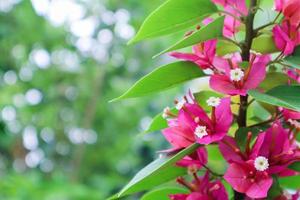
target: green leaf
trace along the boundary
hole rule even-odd
[[[287,168],[289,168],[296,171],[300,172],[300,162],[299,161],[292,164]]]
[[[282,107],[286,108],[300,112],[300,85],[281,85],[283,86],[278,86],[270,90],[265,93],[262,93],[257,90],[252,90],[248,92],[249,94],[250,95],[258,101],[266,103],[273,105]]]
[[[232,53],[241,51],[240,50],[240,48],[236,45],[231,42],[225,40],[219,39],[217,45],[216,51],[217,55],[222,56]]]
[[[289,64],[294,68],[300,69],[300,46],[296,47],[292,55],[289,56],[285,58],[285,61]]]
[[[154,117],[148,128],[144,133],[148,133],[156,131],[161,130],[168,127],[168,125],[167,120],[162,117],[163,112],[160,113]],[[171,108],[170,111],[171,112],[175,114],[179,113],[178,112],[176,108]]]
[[[272,72],[267,74],[265,80],[260,84],[259,88],[261,88],[265,90],[269,90],[277,86],[281,85],[288,84],[289,80],[287,75],[282,73],[276,72]],[[274,81],[275,80],[277,81]]]
[[[269,90],[277,86],[281,85],[288,84],[289,80],[287,75],[282,73],[276,72],[272,72],[267,74],[265,80],[260,84],[259,88],[263,89],[265,91]],[[271,114],[277,111],[277,109],[276,107],[266,103],[260,102],[258,103]],[[274,81],[275,80],[277,81]]]
[[[156,69],[147,75],[142,78],[137,82],[126,92],[121,96],[111,101],[115,101],[123,99],[139,97],[169,89],[175,86],[185,82],[199,77],[204,76],[204,74],[197,65],[191,62],[186,62],[180,61],[182,62],[177,62],[165,65]]]
[[[300,179],[300,175],[295,176],[287,177],[279,178],[279,182],[282,187],[290,189],[298,190],[299,188]]]
[[[150,189],[161,184],[169,181],[179,176],[186,174],[186,168],[176,167],[175,163],[183,158],[183,157],[192,153],[198,148],[200,147],[200,144],[194,144],[181,151],[175,155],[170,157],[166,156],[159,158],[148,165],[136,174],[130,182],[119,192],[118,197],[120,197],[145,190]]]
[[[145,194],[141,199],[142,200],[169,200],[169,195],[172,194],[185,194],[189,192],[188,190],[183,188],[177,187],[164,187],[162,188],[156,189]]]
[[[274,176],[273,178],[273,182],[272,186],[268,192],[268,195],[267,200],[272,200],[277,199],[275,198],[282,194],[282,188],[280,186],[278,178]]]
[[[213,171],[217,173],[222,174],[226,171],[226,163],[227,163],[223,157],[217,145],[208,145],[206,147],[208,154],[208,161],[207,166]]]
[[[235,136],[235,140],[237,143],[237,144],[240,148],[242,152],[245,152],[245,148],[246,146],[247,140],[246,140],[248,132],[251,132],[252,134],[251,142],[253,142],[257,135],[259,134],[260,130],[257,128],[253,128],[244,127],[240,128],[236,131]]]
[[[211,107],[207,105],[206,101],[211,97],[217,97],[222,98],[223,96],[222,94],[214,92],[215,91],[201,91],[197,93],[195,93],[193,94],[196,100],[203,109],[208,112],[211,111]]]
[[[251,49],[257,52],[264,54],[279,52],[279,51],[275,45],[271,34],[264,34],[258,37],[253,40],[252,48]]]
[[[194,33],[189,36],[186,37],[181,40],[174,45],[163,51],[154,57],[156,57],[162,54],[172,51],[180,49],[194,45],[198,44],[205,41],[217,38],[222,37],[223,28],[224,24],[224,17],[220,17],[215,20],[199,30],[194,32]]]
[[[168,0],[162,5],[149,15],[142,25],[140,29],[136,35],[129,43],[134,43],[146,39],[171,34],[183,30],[192,26],[200,23],[202,19],[211,14],[217,12],[217,8],[211,1],[203,0]]]

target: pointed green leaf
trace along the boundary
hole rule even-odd
[[[153,188],[161,184],[169,181],[173,179],[186,173],[186,168],[175,167],[175,163],[183,158],[183,157],[192,153],[198,148],[200,147],[200,144],[194,144],[179,152],[173,156],[166,156],[159,158],[148,165],[136,174],[133,178],[121,191],[117,196],[120,197],[138,192]]]
[[[136,35],[129,43],[134,43],[146,39],[171,34],[183,30],[192,26],[200,23],[202,19],[211,14],[217,12],[217,8],[211,1],[205,0],[168,0],[162,5],[149,15],[142,25],[140,29]]]
[[[162,187],[149,192],[144,195],[141,199],[142,200],[170,200],[169,195],[174,194],[185,194],[189,192],[187,189],[178,187]]]
[[[175,86],[190,80],[200,77],[204,76],[204,73],[199,68],[196,64],[189,62],[184,62],[180,61],[182,62],[177,62],[165,65],[156,69],[141,79],[137,82],[126,92],[121,96],[111,101],[114,101],[123,99],[139,97],[147,95],[169,89]]]
[[[223,33],[224,19],[224,17],[220,17],[215,20],[199,30],[195,31],[194,33],[189,36],[186,37],[181,40],[174,45],[163,51],[154,57],[155,57],[168,52],[180,49],[194,45],[195,45],[208,40],[217,38],[222,37]]]
[[[267,93],[262,93],[257,90],[253,90],[249,91],[249,95],[250,95],[258,101],[266,103],[273,105],[282,107],[286,108],[300,112],[300,85],[282,85],[274,88],[266,92]]]

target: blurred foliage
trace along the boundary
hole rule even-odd
[[[81,199],[102,199],[115,193],[139,169],[151,161],[155,155],[155,150],[166,148],[161,135],[156,133],[143,137],[134,137],[145,130],[151,118],[170,102],[177,92],[175,89],[158,96],[109,104],[108,101],[119,95],[143,75],[167,61],[166,56],[152,61],[151,56],[166,47],[167,40],[130,46],[125,45],[145,16],[163,0],[148,1],[130,0],[81,0],[0,0],[0,87],[1,91],[0,104],[0,199],[40,199],[54,200]]]

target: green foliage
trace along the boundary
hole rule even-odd
[[[258,37],[253,40],[252,49],[257,52],[262,54],[266,54],[278,52],[279,51],[276,47],[273,41],[273,38],[271,34],[264,34]]]
[[[119,192],[118,197],[120,197],[152,188],[175,178],[186,173],[186,169],[174,166],[176,162],[183,158],[183,157],[192,153],[201,145],[197,144],[193,144],[175,155],[171,156],[164,156],[154,161],[148,165],[136,174],[130,182]]]
[[[207,165],[207,166],[215,172],[219,173],[220,174],[224,173],[226,169],[226,162],[221,153],[219,150],[218,145],[208,145],[210,146],[206,146],[206,147],[208,154],[209,159]]]
[[[290,85],[292,86],[286,85],[281,85],[283,86],[278,86],[270,90],[265,93],[261,93],[257,90],[253,90],[249,91],[249,94],[258,101],[266,103],[273,105],[282,107],[297,111],[300,111],[300,86],[298,85]]]
[[[221,56],[225,56],[224,55],[236,52],[239,52],[240,50],[240,48],[236,45],[229,41],[223,39],[219,39],[217,44],[217,48],[216,51],[217,55]]]
[[[296,176],[285,177],[279,178],[279,182],[282,187],[285,188],[292,189],[296,190],[299,189],[300,175],[296,175]]]
[[[177,42],[177,43],[163,51],[156,56],[158,56],[165,53],[176,50],[180,49],[194,45],[204,42],[208,40],[222,37],[224,22],[224,17],[220,17],[215,20],[207,25],[196,31],[190,35]]]
[[[149,16],[144,22],[136,35],[130,42],[131,43],[137,42],[141,40],[171,34],[180,31],[197,24],[206,16],[213,13],[217,11],[216,7],[211,1],[203,0],[191,0],[187,1],[183,0],[169,0],[166,2],[153,12]]]
[[[285,74],[278,72],[269,72],[266,76],[265,80],[260,84],[259,88],[261,88],[267,91],[277,86],[288,84],[289,82],[288,76],[285,75]],[[277,81],[274,81],[275,80]]]
[[[297,162],[296,162],[290,165],[289,168],[298,172],[300,172],[300,161],[299,161]]]
[[[145,76],[137,82],[126,92],[121,96],[111,101],[115,101],[123,99],[139,97],[159,92],[169,89],[175,86],[190,80],[200,77],[204,76],[204,73],[199,68],[196,64],[189,62],[185,62],[177,62],[165,65],[156,69],[152,72]]]
[[[146,131],[143,133],[148,133],[156,131],[161,130],[168,127],[167,120],[162,117],[163,113],[164,112],[160,113],[154,117]],[[178,112],[176,108],[171,108],[170,111],[172,113],[177,114]]]
[[[268,195],[267,199],[270,200],[277,199],[275,198],[282,194],[282,189],[280,185],[277,177],[273,177],[273,183],[268,193]]]
[[[297,47],[296,47],[292,55],[289,56],[284,59],[288,64],[291,64],[291,67],[298,69],[300,69],[300,46],[299,46]]]

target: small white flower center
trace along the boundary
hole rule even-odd
[[[166,107],[163,111],[162,117],[165,119],[169,117],[170,109],[169,107]]]
[[[269,164],[268,159],[262,156],[260,156],[256,158],[254,162],[254,166],[256,169],[256,170],[260,171],[264,171],[268,169],[269,168]]]
[[[221,99],[220,101],[220,98],[216,97],[211,97],[206,101],[208,105],[208,106],[217,107],[220,103]]]
[[[185,103],[186,102],[182,100],[182,101],[177,102],[176,106],[175,106],[177,110],[181,110],[183,107]]]
[[[244,72],[241,70],[243,69],[237,68],[230,71],[230,79],[233,81],[238,81],[242,80],[244,76]]]
[[[208,135],[207,131],[206,130],[206,126],[197,126],[194,133],[199,139],[203,138],[204,136]]]

